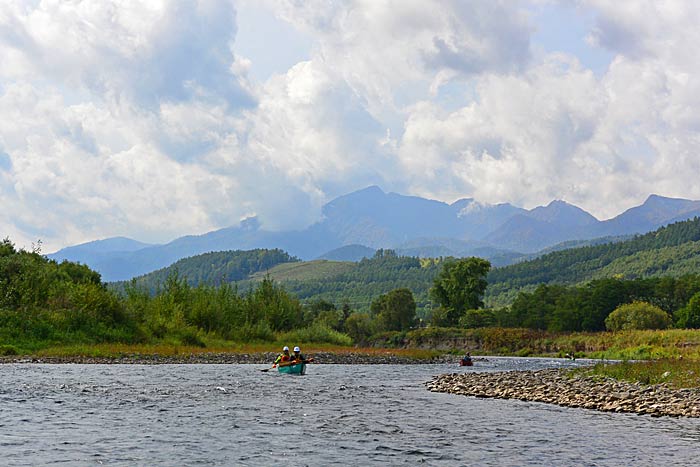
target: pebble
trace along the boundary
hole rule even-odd
[[[548,369],[533,371],[517,371],[493,373],[460,373],[441,375],[426,384],[430,391],[456,394],[484,398],[518,399],[525,401],[543,402],[568,407],[578,407],[609,412],[647,414],[653,416],[692,417],[700,417],[700,388],[672,389],[664,384],[656,385],[646,385],[624,382],[608,378],[594,378],[583,375],[570,376],[568,370],[558,369]]]

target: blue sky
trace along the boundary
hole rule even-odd
[[[700,199],[698,144],[700,140],[700,58],[693,50],[699,39],[700,4],[680,0],[623,2],[603,0],[346,0],[185,0],[169,1],[87,0],[72,2],[7,0],[0,5],[0,167],[1,233],[24,247],[41,239],[47,251],[86,241],[120,235],[154,243],[234,225],[253,215],[268,229],[300,228],[319,220],[321,205],[337,196],[373,184],[392,191],[448,201],[471,196],[484,203],[506,202],[530,208],[563,198],[604,220],[644,201],[649,194]]]

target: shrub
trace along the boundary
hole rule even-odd
[[[373,335],[369,340],[370,344],[374,346],[393,348],[401,348],[405,346],[406,342],[406,337],[407,333],[399,331],[386,331]]]
[[[263,341],[267,342],[274,341],[274,334],[267,322],[261,320],[260,322],[253,324],[248,323],[240,327],[232,332],[231,335],[232,340],[244,342],[257,341]]]
[[[345,322],[345,329],[348,335],[357,343],[362,344],[366,343],[368,339],[373,333],[373,328],[372,321],[369,315],[370,314],[358,312],[350,315]]]
[[[454,312],[453,310],[441,307],[433,309],[430,315],[430,326],[433,327],[443,328],[444,327],[451,327],[451,325],[454,321],[460,319],[454,317]]]
[[[627,330],[660,329],[667,329],[671,323],[670,316],[664,311],[658,307],[645,302],[636,301],[629,304],[625,304],[618,307],[606,318],[605,323],[607,329],[612,331]]]
[[[178,331],[180,341],[183,345],[206,348],[206,344],[200,334],[202,333],[197,328],[191,327],[186,327]]]
[[[689,301],[685,307],[678,310],[676,316],[676,325],[681,328],[687,328],[696,329],[700,328],[700,293],[696,293]]]
[[[307,327],[282,333],[277,336],[277,341],[303,344],[310,343],[325,343],[343,346],[349,346],[353,343],[351,338],[347,335],[332,329],[319,323],[315,323]]]
[[[475,328],[490,327],[496,325],[496,318],[494,310],[490,309],[474,309],[472,310],[467,310],[464,316],[459,319],[459,323],[460,327],[469,328]]]
[[[18,349],[15,346],[11,345],[0,345],[0,356],[9,356],[18,355],[19,353]]]

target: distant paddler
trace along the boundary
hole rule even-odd
[[[287,364],[292,360],[292,356],[290,354],[288,346],[284,346],[281,353],[277,356],[270,368],[261,369],[260,371],[265,372],[269,371],[271,369],[278,367],[278,365]]]
[[[271,368],[275,368],[279,363],[284,362],[288,362],[293,359],[292,358],[289,351],[289,347],[284,345],[282,353],[278,355],[274,362]]]
[[[299,364],[303,363],[304,364],[313,362],[315,358],[307,358],[300,352],[300,347],[295,346],[293,350],[293,354],[292,354],[290,359],[281,363],[277,364],[281,367],[290,366]]]
[[[460,366],[473,366],[473,362],[470,352],[467,352],[465,356],[460,360]]]
[[[280,362],[278,366],[278,373],[295,374],[304,375],[306,371],[306,365],[314,360],[313,358],[306,358],[301,352],[299,347],[294,347],[294,353],[292,356],[290,361],[284,362]]]
[[[295,346],[293,350],[294,353],[292,357],[292,360],[297,363],[309,363],[313,361],[315,359],[311,358],[307,359],[302,353],[301,355],[300,347],[296,346]]]

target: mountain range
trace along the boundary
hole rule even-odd
[[[700,201],[670,198],[652,195],[641,205],[630,209],[609,220],[601,221],[580,208],[560,200],[529,210],[505,203],[492,205],[480,203],[471,198],[461,199],[451,204],[417,197],[385,192],[378,187],[373,186],[336,198],[323,206],[321,220],[303,230],[289,231],[270,231],[262,229],[256,218],[245,219],[239,226],[226,228],[195,236],[184,236],[162,245],[150,245],[122,237],[111,238],[69,247],[48,255],[52,259],[78,261],[101,273],[104,281],[126,280],[169,265],[182,258],[214,251],[278,248],[302,259],[326,258],[330,259],[357,260],[379,248],[392,248],[403,254],[422,256],[482,256],[499,265],[512,263],[524,257],[567,241],[570,246],[601,237],[627,236],[651,231],[673,222],[700,216]]]

